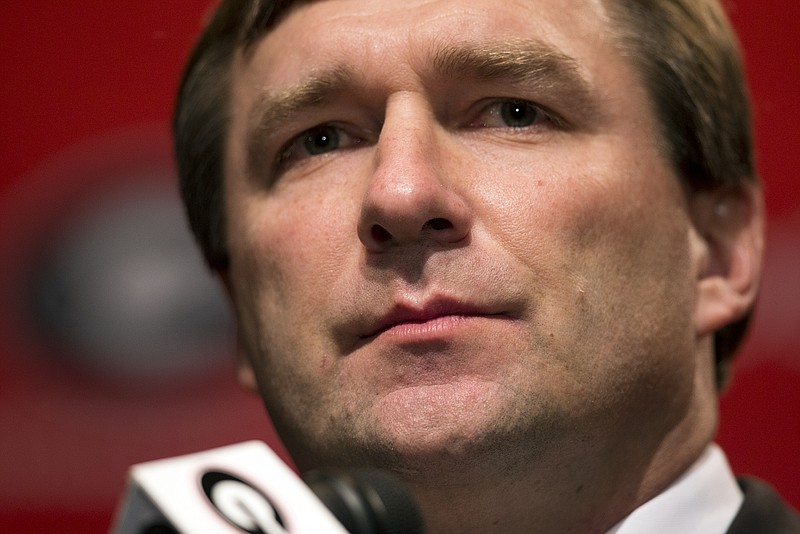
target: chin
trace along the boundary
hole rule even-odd
[[[402,388],[384,396],[372,408],[371,416],[365,422],[367,426],[362,433],[372,463],[400,471],[410,471],[457,467],[465,462],[471,462],[484,451],[493,451],[508,440],[500,437],[504,408],[501,396],[496,394],[496,384],[475,383],[466,385],[450,383]]]

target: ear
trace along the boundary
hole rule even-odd
[[[762,193],[759,185],[748,183],[737,188],[695,192],[690,201],[690,210],[702,252],[698,254],[698,266],[697,298],[695,306],[695,329],[699,337],[706,336],[742,318],[754,305],[758,292],[762,263],[765,217]]]
[[[240,385],[246,390],[252,393],[258,394],[258,389],[256,377],[244,340],[241,323],[237,317],[236,324],[236,346],[235,359],[237,378]],[[231,308],[235,312],[236,310],[234,293],[228,270],[217,270],[216,273],[223,287]]]

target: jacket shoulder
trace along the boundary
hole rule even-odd
[[[749,478],[739,479],[739,484],[744,494],[744,500],[741,507],[729,529],[727,534],[800,534],[800,515],[785,503],[781,499],[770,486],[761,481]]]

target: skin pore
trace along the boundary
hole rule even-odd
[[[710,242],[712,221],[698,228],[695,207],[656,141],[658,129],[646,91],[630,65],[615,51],[603,5],[589,0],[513,0],[509,2],[445,0],[376,1],[328,0],[298,7],[235,62],[225,190],[230,266],[222,275],[237,313],[243,382],[260,391],[276,427],[301,470],[319,466],[375,465],[396,471],[413,490],[432,532],[556,532],[602,532],[662,489],[698,457],[712,438],[717,418],[710,325],[733,318],[737,311],[706,280],[720,253]]]

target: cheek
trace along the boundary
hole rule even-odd
[[[578,277],[584,264],[594,264],[593,270],[635,269],[643,262],[656,269],[676,259],[675,254],[685,254],[687,247],[686,233],[688,222],[681,186],[664,161],[645,148],[638,150],[643,154],[635,158],[614,148],[611,143],[600,143],[588,147],[568,146],[557,151],[543,150],[515,166],[499,159],[489,163],[475,184],[475,194],[483,199],[484,212],[478,217],[513,256],[537,270],[553,268],[563,273],[575,272]]]
[[[608,361],[601,366],[609,372],[620,388],[633,387],[630,382],[639,381],[643,384],[654,384],[660,381],[686,383],[694,364],[692,353],[693,332],[691,319],[693,306],[694,286],[690,260],[689,223],[683,206],[680,188],[671,173],[650,173],[611,183],[602,183],[572,195],[566,204],[576,203],[582,208],[569,211],[568,225],[560,230],[569,242],[570,255],[563,261],[568,267],[571,279],[578,324],[563,322],[582,334],[580,341]],[[591,375],[598,368],[590,364],[585,371]]]
[[[256,357],[264,368],[262,374],[271,382],[292,380],[305,383],[312,379],[324,363],[324,355],[331,353],[330,340],[326,336],[324,319],[337,301],[334,293],[352,260],[353,241],[358,239],[350,202],[335,195],[322,195],[309,183],[307,187],[296,187],[264,193],[231,191],[228,197],[231,206],[228,230],[231,255],[231,278],[235,284],[237,313],[248,352]]]
[[[233,232],[240,232],[237,248],[246,265],[244,274],[260,287],[260,292],[269,293],[268,300],[279,299],[283,310],[289,312],[293,307],[306,304],[309,299],[318,300],[341,272],[342,266],[348,259],[348,245],[357,238],[355,223],[341,210],[342,202],[311,193],[305,198],[285,201],[278,198],[252,202],[245,210],[245,217]]]
[[[326,355],[330,352],[321,322],[317,319],[326,313],[324,303],[342,269],[343,254],[341,217],[337,218],[321,200],[314,209],[304,202],[277,202],[255,195],[239,205],[239,212],[230,219],[231,277],[235,284],[235,304],[240,331],[240,340],[256,370],[260,391],[278,425],[296,418],[289,413],[305,405],[304,396],[312,392],[314,397],[321,397],[320,378]]]
[[[622,366],[623,352],[636,353],[646,362],[647,345],[656,342],[684,343],[691,340],[691,316],[694,282],[690,268],[689,225],[680,184],[668,167],[657,157],[637,160],[618,153],[599,154],[582,151],[579,158],[566,152],[559,158],[536,161],[526,169],[512,169],[512,178],[499,182],[488,173],[477,190],[488,199],[492,209],[484,216],[488,229],[529,276],[536,300],[537,339],[554,341],[551,351],[568,345],[564,358],[573,353],[592,353],[574,363],[592,373],[598,357],[605,358],[610,370],[616,357]],[[628,364],[635,364],[635,358],[629,358]],[[595,163],[587,165],[579,160]]]

